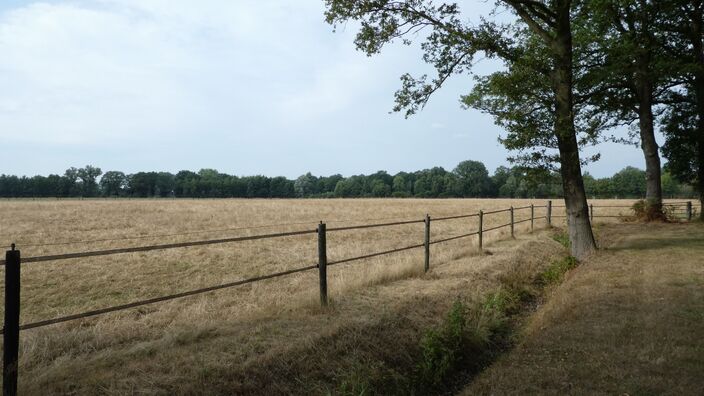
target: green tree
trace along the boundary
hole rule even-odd
[[[673,198],[677,196],[681,193],[681,188],[680,184],[676,181],[668,171],[662,171],[662,183],[663,195],[666,197]]]
[[[375,197],[389,197],[391,194],[391,186],[386,184],[380,179],[374,179],[371,184],[371,195]]]
[[[80,187],[77,183],[78,177],[78,169],[74,167],[69,167],[65,172],[62,178],[62,196],[77,196],[80,192]]]
[[[81,193],[83,196],[90,197],[96,196],[98,191],[98,185],[96,181],[98,177],[102,174],[102,170],[100,168],[91,166],[92,165],[86,165],[86,166],[77,170],[76,174],[81,181]]]
[[[317,190],[320,196],[330,197],[334,195],[334,191],[336,186],[339,181],[343,179],[342,175],[337,174],[326,177],[319,177],[317,185],[318,185]]]
[[[679,75],[680,85],[673,88],[669,93],[668,107],[664,118],[662,131],[665,136],[665,143],[661,151],[668,161],[665,168],[680,182],[692,185],[699,195],[700,202],[704,205],[704,0],[671,0],[672,10],[667,16],[662,24],[668,39],[664,45],[668,55],[678,60],[680,64]],[[704,220],[704,211],[700,211],[701,219]]]
[[[128,177],[128,191],[132,196],[143,197],[154,197],[156,190],[156,183],[158,175],[157,172],[138,172]]]
[[[511,140],[512,147],[504,141],[509,148],[526,149],[548,145],[556,148],[557,154],[549,158],[559,161],[568,217],[568,226],[573,255],[579,258],[584,257],[596,248],[589,220],[581,168],[577,135],[573,91],[574,66],[572,32],[572,17],[578,13],[577,3],[570,0],[536,1],[505,0],[496,2],[510,10],[518,17],[515,23],[503,24],[484,21],[478,25],[467,24],[456,3],[444,3],[437,5],[430,1],[414,0],[399,2],[388,0],[326,0],[326,20],[332,24],[343,24],[350,20],[359,21],[361,26],[355,40],[357,48],[371,55],[379,52],[385,44],[397,39],[409,44],[419,29],[430,28],[421,47],[424,52],[422,59],[436,69],[437,77],[429,82],[425,76],[416,79],[408,74],[402,76],[402,87],[396,94],[396,111],[405,110],[409,116],[425,105],[433,93],[439,89],[450,76],[472,68],[474,58],[479,52],[490,58],[497,57],[505,61],[509,70],[520,69],[530,70],[531,75],[549,82],[549,90],[540,90],[548,93],[549,107],[542,101],[527,100],[528,105],[540,105],[545,115],[538,130],[530,127],[516,128],[510,131],[516,138]],[[527,50],[537,45],[542,46],[547,59],[534,59]],[[542,132],[550,128],[549,137]],[[509,97],[506,102],[513,102],[515,98]],[[542,155],[539,149],[533,155]]]
[[[589,66],[580,91],[590,92],[588,100],[594,112],[609,114],[616,124],[637,125],[640,145],[644,155],[646,168],[646,198],[648,203],[660,212],[662,205],[661,166],[655,134],[655,121],[654,106],[664,101],[672,77],[671,72],[675,64],[664,50],[665,33],[659,27],[664,19],[670,14],[671,2],[636,0],[595,0],[587,2],[587,11],[584,18],[575,18],[582,30],[591,34],[587,35],[592,49],[589,53]]]
[[[393,196],[398,197],[410,197],[412,194],[412,183],[410,179],[405,172],[400,172],[399,174],[395,175],[392,184],[392,192]]]
[[[478,161],[467,160],[459,163],[453,171],[457,181],[455,190],[458,195],[464,197],[484,197],[490,195],[491,183],[488,172],[484,164]]]
[[[247,183],[247,197],[252,198],[262,198],[271,197],[270,192],[270,179],[265,176],[261,175],[254,176],[246,177]]]
[[[298,177],[294,183],[294,188],[296,196],[301,197],[309,197],[314,195],[319,192],[318,185],[318,179],[309,172],[305,174]]]
[[[291,198],[295,196],[294,187],[294,182],[289,180],[284,177],[273,177],[270,182],[270,196],[274,198]]]
[[[109,171],[104,174],[100,180],[100,188],[103,195],[109,197],[114,196],[118,196],[122,195],[127,184],[127,179],[124,173],[120,171]]]
[[[611,179],[615,195],[620,198],[642,198],[645,196],[646,184],[646,173],[642,170],[629,166],[614,174]]]
[[[197,173],[187,170],[183,170],[178,172],[175,176],[174,185],[174,194],[179,197],[198,197],[198,182],[200,177]]]
[[[158,172],[155,180],[154,195],[161,197],[169,197],[174,195],[175,183],[175,176],[168,172]]]

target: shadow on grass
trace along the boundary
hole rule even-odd
[[[688,237],[669,237],[663,236],[651,238],[646,238],[630,239],[621,244],[609,247],[608,250],[615,251],[638,250],[657,250],[671,248],[702,250],[704,250],[704,235],[695,235]]]

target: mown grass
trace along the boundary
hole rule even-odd
[[[520,344],[476,378],[460,395],[540,394],[555,395],[702,395],[704,388],[704,344],[700,341],[704,330],[704,271],[700,260],[704,252],[704,227],[699,224],[650,223],[604,225],[600,235],[604,247],[573,274],[561,277],[564,282],[552,289],[539,310],[522,328]]]

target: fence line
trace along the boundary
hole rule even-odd
[[[249,230],[256,229],[279,227],[285,227],[297,225],[309,225],[314,222],[307,222],[287,223],[253,226],[227,228],[203,230],[179,233],[159,234],[155,234],[139,236],[129,236],[116,238],[94,239],[90,240],[72,241],[53,242],[45,243],[21,243],[21,247],[38,247],[51,246],[72,245],[93,243],[100,242],[112,242],[128,240],[134,240],[151,239],[167,237],[182,236],[220,232]]]
[[[380,256],[394,253],[413,249],[423,247],[425,244],[418,244],[416,245],[409,246],[378,252],[369,254],[355,257],[338,260],[327,263],[327,266],[329,266],[351,262]]]
[[[20,331],[86,318],[127,309],[186,297],[307,271],[319,268],[321,306],[327,306],[327,266],[342,264],[424,247],[425,261],[424,270],[428,272],[430,265],[430,246],[432,245],[477,235],[479,250],[483,249],[483,233],[511,226],[511,237],[514,237],[514,225],[530,221],[532,233],[534,220],[545,219],[550,227],[552,217],[566,217],[562,215],[552,215],[551,209],[564,206],[553,206],[549,200],[546,206],[532,205],[477,213],[442,217],[433,219],[428,215],[422,220],[413,220],[342,227],[326,229],[326,224],[321,221],[316,230],[304,230],[236,237],[103,250],[32,257],[21,259],[20,252],[13,243],[11,250],[7,251],[5,260],[0,261],[0,265],[5,266],[5,300],[4,325],[0,332],[3,336],[3,395],[17,395],[17,371]],[[41,262],[139,252],[238,242],[312,234],[317,232],[319,260],[317,264],[289,270],[192,290],[84,312],[24,324],[20,324],[20,265],[35,262]],[[425,229],[424,243],[328,262],[327,256],[326,233],[331,232],[394,226],[424,223]],[[478,217],[479,223],[477,231],[431,241],[430,234],[431,221],[441,221],[466,218]],[[510,212],[510,222],[505,224],[484,229],[483,216]],[[530,218],[515,221],[514,211],[530,209]],[[692,202],[685,202],[688,221],[692,216]],[[590,217],[624,217],[622,216],[593,215],[595,206],[589,205]],[[535,216],[534,208],[546,208],[545,216]],[[620,206],[602,206],[602,208],[616,208]]]
[[[315,233],[317,230],[301,230],[288,232],[239,237],[217,239],[165,244],[103,250],[43,256],[38,256],[22,259],[23,263],[54,261],[76,258],[80,258],[102,256],[127,253],[140,252],[178,248],[226,243],[246,241],[310,234]],[[0,261],[0,265],[5,265],[6,261]]]
[[[330,232],[351,230],[381,227],[392,226],[410,224],[419,223],[423,223],[425,220],[410,220],[406,221],[403,221],[387,223],[371,224],[353,226],[341,227],[334,227],[326,230]]]
[[[494,214],[498,213],[507,212],[511,211],[511,208],[506,208],[508,209],[502,209],[498,210],[490,211],[483,212],[485,216],[486,215]]]
[[[227,283],[188,291],[165,296],[162,296],[148,299],[80,313],[20,325],[19,330],[26,330],[74,320],[86,318],[103,314],[151,304],[205,293],[264,280],[270,279],[301,272],[317,268],[318,264],[309,266],[265,275]],[[1,329],[0,334],[4,334],[4,329]]]
[[[39,247],[50,246],[73,245],[101,242],[113,242],[129,240],[135,240],[150,239],[166,237],[182,236],[220,232],[249,230],[256,229],[279,227],[286,227],[300,225],[309,225],[315,223],[315,221],[307,221],[303,222],[286,223],[272,224],[266,224],[250,226],[192,231],[179,233],[153,234],[137,236],[127,236],[111,238],[83,240],[66,241],[42,243],[34,243],[14,242],[23,247]],[[334,223],[365,222],[374,221],[394,220],[397,218],[377,218],[373,219],[351,219],[329,220],[325,222],[329,224]],[[475,216],[477,215],[467,215],[467,217]]]

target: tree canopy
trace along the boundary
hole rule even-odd
[[[148,171],[129,174],[119,171],[108,171],[97,181],[95,190],[84,188],[84,181],[76,176],[83,168],[69,168],[62,177],[56,174],[46,176],[20,177],[12,175],[0,175],[0,197],[96,197],[171,198],[364,198],[384,197],[453,198],[554,198],[563,196],[559,173],[516,166],[509,168],[501,165],[491,176],[482,162],[469,160],[460,162],[451,172],[439,167],[409,172],[403,171],[392,175],[385,171],[347,177],[337,174],[329,176],[316,176],[308,172],[293,180],[284,177],[250,176],[234,176],[211,169],[203,169],[197,172],[185,170],[176,173]],[[585,180],[587,195],[591,198],[643,198],[645,189],[645,172],[628,166],[611,177],[596,179],[586,173]],[[679,183],[670,173],[664,172],[663,181],[667,197],[692,197],[693,191],[690,185]]]

